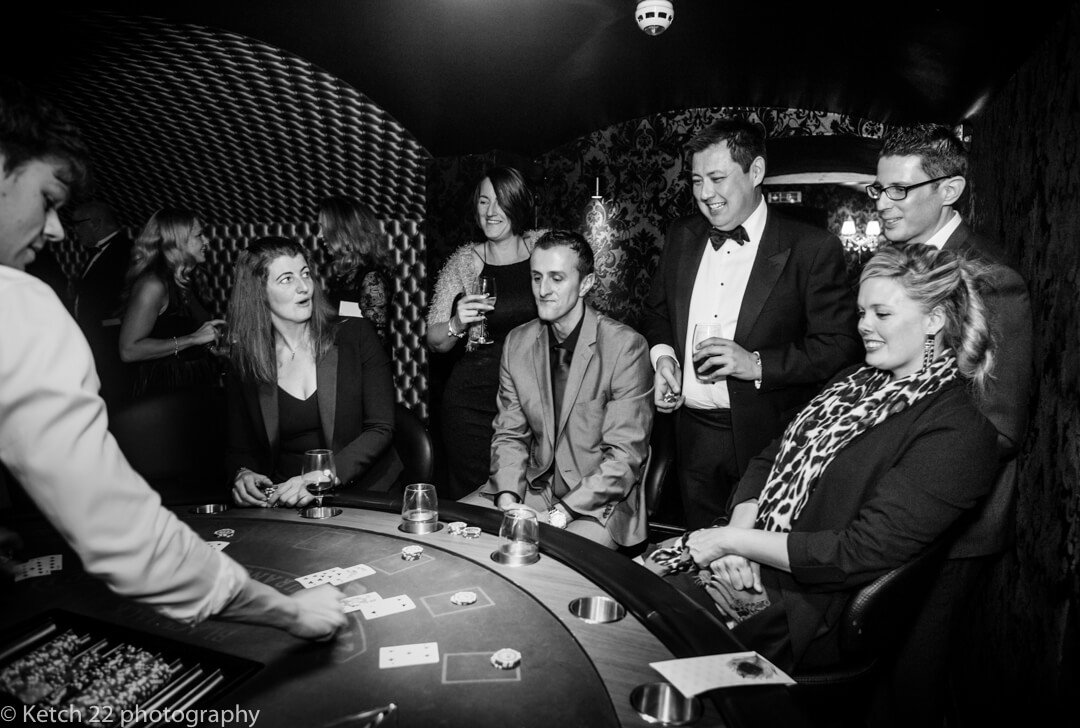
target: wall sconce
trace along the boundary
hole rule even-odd
[[[849,237],[856,235],[856,228],[854,220],[849,217],[842,224],[840,232],[840,236]]]
[[[674,9],[671,0],[640,0],[637,4],[635,14],[636,21],[640,29],[650,36],[655,36],[664,32],[672,24],[674,17]]]
[[[872,240],[876,240],[881,233],[880,221],[872,219],[867,222],[865,232],[866,236]]]

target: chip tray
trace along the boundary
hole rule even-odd
[[[126,628],[61,610],[51,610],[0,635],[0,705],[33,706],[36,711],[55,711],[69,722],[108,726],[149,726],[159,721],[166,712],[204,707],[259,670],[263,666],[256,662]]]

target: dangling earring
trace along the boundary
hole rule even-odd
[[[935,348],[935,337],[932,333],[927,333],[924,342],[923,364],[922,369],[927,369],[931,366],[934,360]]]

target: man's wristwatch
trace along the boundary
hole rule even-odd
[[[569,519],[566,513],[562,510],[554,506],[552,506],[548,511],[549,524],[554,527],[562,529],[566,528]]]

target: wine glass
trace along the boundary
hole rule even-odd
[[[693,341],[691,353],[692,357],[697,350],[698,345],[710,338],[723,338],[723,328],[721,324],[715,323],[697,323],[694,328]],[[695,373],[699,381],[704,381],[704,377],[708,377],[708,372],[702,371],[695,361]]]
[[[474,293],[487,296],[486,302],[494,308],[497,298],[497,291],[495,277],[488,275],[480,275],[477,280]],[[482,318],[478,325],[470,329],[470,337],[476,344],[491,344],[495,341],[489,337],[486,324],[486,314],[482,314]]]
[[[318,519],[336,516],[342,512],[340,508],[323,507],[323,499],[332,489],[338,485],[338,479],[332,451],[328,449],[315,449],[306,451],[304,455],[301,475],[308,476],[305,485],[306,489],[314,496],[314,505],[302,511],[301,516]]]

